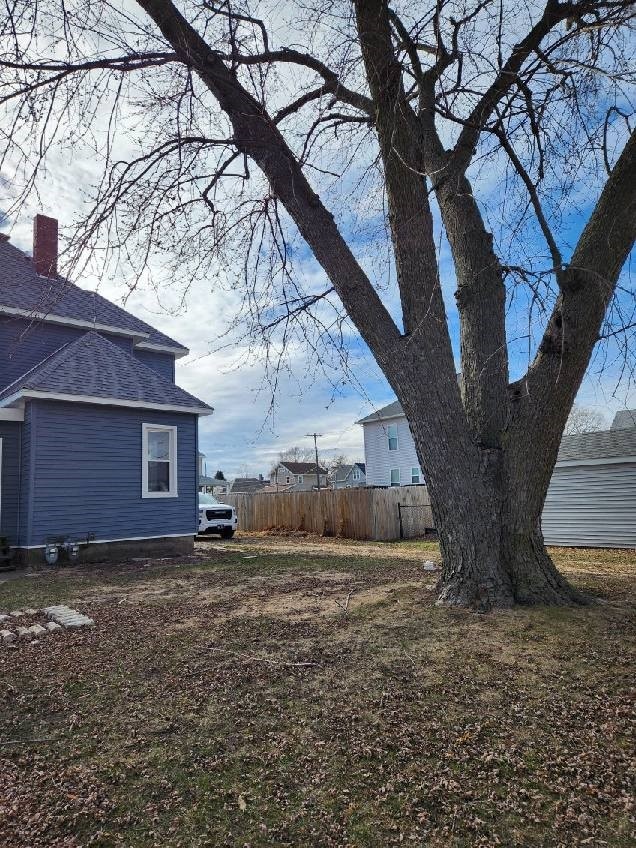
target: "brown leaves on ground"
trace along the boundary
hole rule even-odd
[[[556,552],[570,578],[603,601],[583,609],[529,609],[483,616],[435,608],[434,577],[422,571],[421,562],[432,555],[430,544],[361,545],[315,540],[280,540],[243,537],[237,544],[206,542],[197,557],[178,562],[142,562],[98,569],[89,567],[0,584],[0,609],[40,605],[47,600],[66,602],[95,618],[95,628],[47,635],[35,643],[0,649],[0,844],[20,848],[78,848],[82,846],[379,846],[628,846],[634,839],[634,555],[623,552]]]

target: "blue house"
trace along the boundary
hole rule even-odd
[[[198,524],[197,487],[197,416],[211,414],[212,408],[175,385],[175,359],[188,353],[186,348],[94,292],[81,289],[57,274],[57,220],[40,215],[35,217],[33,259],[0,235],[0,537],[5,537],[20,562],[44,562],[46,548],[61,555],[79,549],[79,561],[186,552],[192,548]]]

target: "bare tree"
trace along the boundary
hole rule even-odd
[[[602,414],[591,409],[574,404],[566,423],[564,431],[564,435],[574,435],[605,430],[607,427],[607,422],[605,418]]]
[[[296,3],[144,0],[123,8],[87,0],[15,0],[3,14],[0,95],[7,111],[2,166],[22,178],[15,201],[28,195],[48,154],[80,138],[94,145],[103,173],[90,214],[76,228],[68,257],[93,257],[95,247],[144,274],[159,256],[173,287],[211,276],[209,270],[244,258],[231,290],[240,295],[240,318],[248,321],[254,351],[267,358],[275,384],[282,360],[275,352],[304,343],[316,356],[331,348],[351,380],[347,322],[351,322],[374,356],[406,412],[430,493],[443,556],[440,602],[479,607],[582,601],[550,561],[540,530],[541,512],[561,437],[579,386],[599,338],[617,340],[634,329],[633,291],[619,277],[633,244],[636,224],[636,135],[631,131],[633,67],[629,35],[634,6],[622,0],[529,1],[441,0],[428,3],[399,0],[300,0]],[[320,288],[298,270],[304,242],[330,282]],[[522,346],[527,346],[527,368],[511,380],[509,363]],[[454,351],[448,321],[459,320],[461,349]],[[453,267],[440,280],[440,264],[449,252]],[[457,313],[443,293],[454,286]],[[460,362],[461,386],[456,379],[456,352]]]

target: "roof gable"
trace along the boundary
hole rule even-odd
[[[387,419],[404,416],[403,409],[399,401],[396,400],[363,418],[357,421],[358,424],[365,424]]]
[[[0,405],[9,403],[22,397],[61,396],[69,400],[79,400],[154,408],[175,408],[203,414],[211,412],[212,408],[172,383],[96,332],[90,331],[74,341],[62,347],[0,392]]]
[[[187,354],[187,348],[108,300],[96,292],[83,289],[60,276],[50,278],[41,276],[36,272],[32,259],[6,240],[0,239],[0,311],[7,314],[103,330],[136,338],[142,347],[147,346],[165,348],[179,355]]]

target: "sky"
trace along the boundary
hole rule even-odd
[[[323,461],[344,454],[352,460],[364,460],[362,429],[356,421],[395,397],[366,347],[352,335],[352,370],[355,378],[343,384],[335,362],[333,374],[325,374],[315,368],[307,351],[297,346],[290,353],[291,372],[283,372],[272,404],[271,388],[265,380],[263,358],[248,357],[248,344],[240,331],[232,333],[228,346],[218,350],[236,304],[231,292],[221,283],[226,269],[220,267],[208,278],[198,279],[183,305],[176,290],[162,289],[160,303],[151,285],[142,285],[129,295],[125,277],[120,273],[89,274],[73,281],[87,288],[97,287],[102,294],[189,348],[191,354],[177,361],[176,378],[179,385],[215,408],[214,414],[200,420],[200,448],[205,455],[208,474],[221,469],[227,477],[267,475],[280,452],[293,446],[313,447],[312,432],[320,433],[318,444]],[[89,143],[76,138],[70,146],[54,150],[36,185],[37,191],[21,209],[19,214],[3,221],[0,228],[10,233],[13,244],[31,253],[31,218],[36,211],[58,218],[62,227],[72,224],[85,209],[86,187],[97,183],[101,168]],[[579,404],[604,414],[608,427],[616,410],[636,407],[636,388],[621,371],[620,361],[609,361],[601,371],[598,360],[591,365],[577,398]],[[384,245],[369,242],[383,237],[381,227],[365,226],[365,215],[370,221],[377,210],[364,208],[364,201],[351,211],[342,199],[337,207],[331,205],[355,254],[370,267],[373,250]],[[454,278],[447,244],[441,242],[440,270],[454,348],[458,351],[458,317],[453,296]],[[298,254],[299,267],[317,288],[329,282],[306,249]],[[511,350],[511,377],[520,376],[527,364],[527,356],[519,345]],[[590,205],[583,202],[580,212],[563,225],[572,234],[579,233]],[[391,313],[398,318],[398,298],[395,289],[385,288],[381,292]],[[488,193],[488,180],[492,180],[492,191],[497,191],[497,173],[482,174],[480,189]],[[522,321],[521,313],[510,316],[509,327],[513,333]],[[1,176],[10,184],[12,175],[6,164]],[[105,114],[97,119],[106,122]]]

